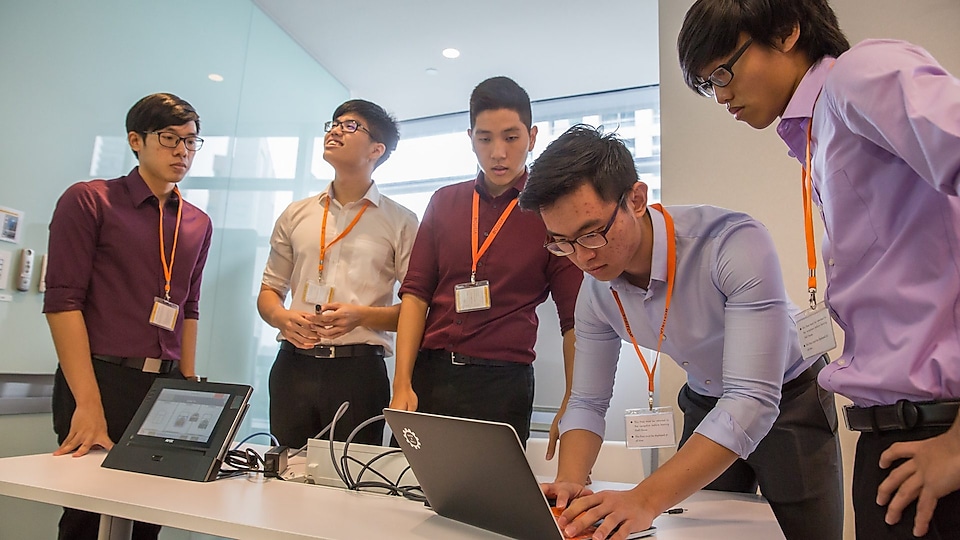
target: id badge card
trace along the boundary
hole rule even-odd
[[[625,411],[625,431],[627,448],[635,449],[669,447],[676,447],[676,435],[674,417],[672,407],[656,407],[652,409],[629,409]]]
[[[808,359],[818,357],[835,348],[837,344],[829,311],[824,302],[819,302],[815,308],[806,310],[800,313],[796,321],[803,359]]]
[[[484,280],[473,283],[466,283],[455,285],[455,307],[457,313],[485,310],[491,307],[490,289],[488,281]]]
[[[179,311],[179,306],[160,297],[155,297],[155,302],[149,320],[150,324],[164,329],[169,331],[173,331],[176,323]]]
[[[333,286],[323,284],[313,281],[308,281],[304,287],[302,296],[304,303],[318,305],[330,303],[333,295]]]

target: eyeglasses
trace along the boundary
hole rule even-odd
[[[156,134],[160,145],[169,148],[176,148],[182,140],[186,149],[190,151],[197,151],[202,147],[204,140],[197,136],[180,137],[173,133],[167,132],[147,132],[147,134]]]
[[[701,95],[711,98],[715,97],[715,87],[724,87],[731,83],[734,76],[732,69],[733,66],[752,43],[752,38],[746,41],[734,54],[729,61],[715,69],[706,80],[700,80],[697,85],[696,89]]]
[[[329,132],[333,129],[339,126],[341,130],[347,133],[353,133],[360,129],[370,134],[369,130],[367,129],[361,124],[355,120],[349,119],[351,120],[339,121],[336,120],[332,121],[327,121],[324,125],[324,131]]]
[[[575,250],[574,242],[588,249],[598,249],[606,245],[608,242],[605,236],[613,225],[618,214],[619,209],[623,203],[627,194],[625,192],[620,198],[611,217],[602,231],[586,233],[572,241],[565,240],[545,242],[544,246],[551,254],[558,256],[568,256],[574,254]]]

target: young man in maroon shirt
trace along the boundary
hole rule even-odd
[[[59,199],[51,221],[44,307],[59,360],[53,391],[53,419],[60,446],[53,454],[82,456],[95,448],[109,449],[119,440],[156,377],[194,378],[201,277],[212,235],[212,224],[206,213],[182,199],[177,186],[189,170],[196,152],[201,146],[199,115],[189,103],[171,94],[154,94],[141,99],[129,110],[126,121],[128,143],[140,162],[128,175],[111,180],[94,180],[72,184]],[[59,531],[60,538],[97,539],[99,514],[64,508]],[[137,522],[132,529],[134,539],[157,538],[161,526]]]
[[[435,193],[425,213],[400,293],[402,298],[398,328],[396,366],[391,407],[510,423],[524,443],[528,438],[534,393],[533,359],[538,325],[535,309],[551,293],[559,309],[565,369],[569,381],[573,358],[573,310],[583,274],[568,260],[551,256],[542,248],[546,232],[537,215],[514,208],[527,176],[526,159],[537,140],[528,94],[510,78],[496,77],[480,82],[471,95],[469,136],[481,169],[476,179],[442,188]]]

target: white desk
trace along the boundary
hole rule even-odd
[[[99,467],[106,452],[96,452],[81,458],[44,454],[0,459],[0,494],[29,500],[101,513],[122,524],[129,520],[137,520],[220,536],[243,539],[305,538],[338,540],[383,538],[465,540],[503,539],[502,536],[440,517],[420,504],[400,498],[276,480],[254,481],[241,477],[202,483],[125,472]],[[682,504],[689,511],[680,515],[663,515],[655,521],[659,540],[681,540],[705,538],[783,538],[769,507],[760,497],[714,492],[701,492]]]

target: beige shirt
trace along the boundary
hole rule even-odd
[[[395,287],[405,276],[418,225],[417,217],[413,212],[380,193],[374,182],[360,200],[342,206],[333,196],[332,182],[323,193],[290,204],[277,220],[270,241],[271,248],[262,280],[264,285],[281,293],[284,298],[290,293],[290,310],[313,312],[316,306],[304,300],[305,286],[310,281],[317,282],[322,224],[326,199],[331,198],[326,228],[326,253],[321,284],[332,286],[332,302],[381,307],[397,304]],[[384,345],[388,357],[393,354],[394,333],[359,327],[336,339],[323,341],[333,345],[363,344]],[[331,245],[334,239],[351,223],[366,201],[370,201],[370,205],[350,232],[342,239]]]

